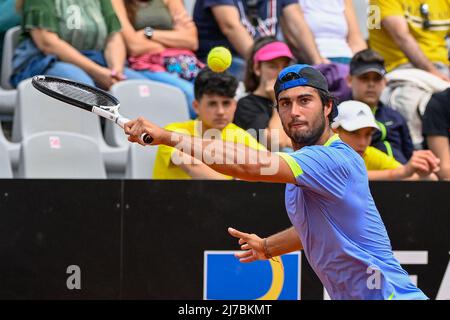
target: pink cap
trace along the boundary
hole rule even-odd
[[[255,53],[254,58],[254,62],[267,61],[282,57],[286,57],[291,59],[295,58],[294,57],[291,51],[287,45],[283,42],[277,41],[278,42],[273,42],[266,45],[261,48]]]

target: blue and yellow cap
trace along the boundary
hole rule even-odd
[[[278,101],[278,97],[281,92],[288,89],[300,86],[309,86],[323,91],[328,92],[328,84],[326,79],[322,73],[309,65],[303,64],[297,64],[286,67],[279,74],[274,87],[276,98]]]

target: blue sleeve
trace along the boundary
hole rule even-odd
[[[319,146],[304,147],[299,151],[289,154],[296,162],[300,166],[302,173],[296,177],[297,183],[301,187],[312,191],[328,198],[342,198],[345,193],[349,176],[349,171],[346,165],[346,162],[342,155],[331,148]]]
[[[5,32],[9,29],[15,26],[20,24],[21,19],[15,8],[15,1],[13,0],[7,0],[5,1],[0,1],[0,32]]]
[[[220,5],[228,5],[235,6],[234,0],[205,0],[203,4],[203,9],[212,7]]]

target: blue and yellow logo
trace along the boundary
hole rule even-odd
[[[300,280],[301,252],[296,252],[277,257],[271,260],[263,261],[258,261],[251,263],[242,263],[233,255],[238,251],[205,251],[204,256],[204,299],[233,300],[251,300],[255,299],[268,300],[296,300],[300,299]]]

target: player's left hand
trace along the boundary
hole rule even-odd
[[[228,232],[234,237],[239,239],[239,244],[241,247],[242,252],[235,254],[235,257],[239,258],[240,262],[246,263],[251,262],[258,260],[267,260],[264,251],[264,240],[255,234],[250,234],[242,232],[232,228],[228,228]]]

